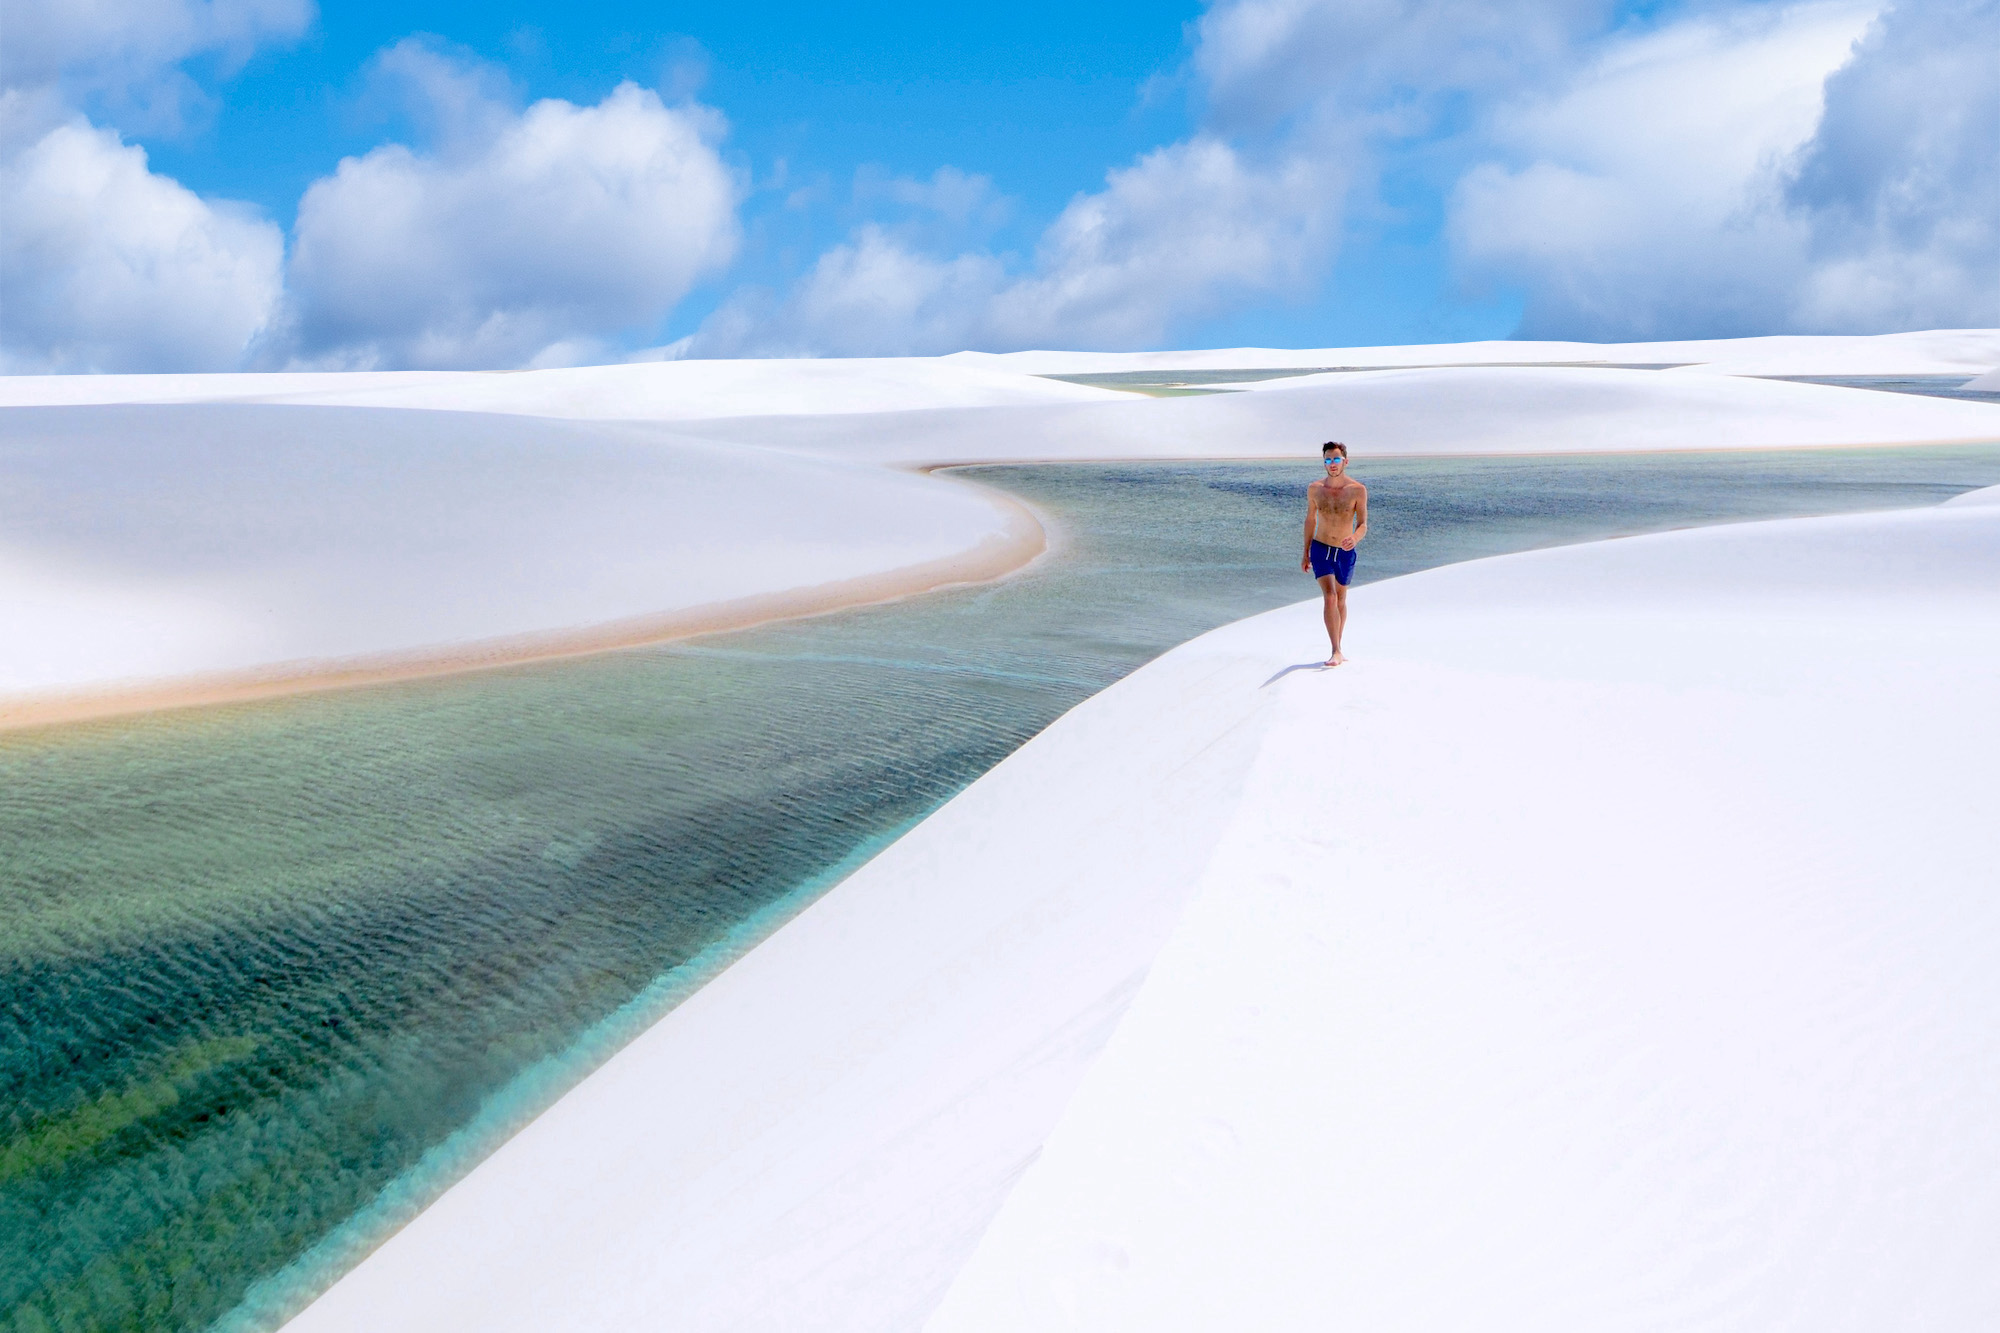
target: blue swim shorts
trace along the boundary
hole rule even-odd
[[[1310,559],[1314,578],[1323,578],[1331,574],[1339,585],[1345,586],[1350,583],[1358,552],[1353,549],[1342,549],[1313,540],[1310,547]]]

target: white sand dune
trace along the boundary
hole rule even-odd
[[[2000,486],[1991,486],[1963,493],[1943,502],[1946,506],[1993,506],[2000,505]]]
[[[2000,405],[1779,381],[1624,370],[1560,368],[1449,368],[1329,374],[1263,382],[1239,392],[1156,400],[1129,395],[1116,402],[1004,407],[975,412],[944,411],[725,419],[686,423],[681,429],[711,438],[745,440],[822,455],[886,463],[1093,458],[1299,456],[1329,437],[1347,441],[1361,454],[1518,453],[1917,444],[2000,439]]]
[[[295,372],[158,375],[56,375],[0,377],[0,407],[138,403],[253,402],[392,407],[622,420],[686,420],[1103,402],[1120,396],[1115,391],[1046,379],[1047,375],[1145,371],[1352,367],[1514,366],[1581,363],[1663,365],[1735,375],[1978,375],[2000,364],[2000,330],[1951,330],[1872,336],[1786,336],[1722,340],[1617,344],[1506,341],[1357,348],[1287,349],[1246,348],[1134,353],[1059,352],[963,353],[934,358],[681,361],[523,371]]]
[[[923,408],[963,408],[1104,400],[1110,391],[942,358],[681,361],[507,372],[294,372],[168,375],[58,375],[0,377],[0,407],[122,403],[245,402],[389,407],[608,420],[692,420],[721,416],[878,412]]]
[[[1902,515],[1751,525],[1512,558],[1415,577],[1357,602],[1367,644],[1355,671],[1283,679],[1262,749],[1195,901],[1107,1050],[929,1328],[934,1330],[1259,1328],[1848,1330],[1994,1326],[2000,1299],[1990,1246],[2000,1234],[2000,989],[1991,966],[2000,937],[1989,822],[2000,728],[2000,513],[1969,506]],[[1311,617],[1290,611],[1229,631],[1239,649],[1310,641]]]
[[[0,414],[0,597],[9,632],[0,638],[0,718],[44,719],[149,699],[149,686],[177,681],[178,698],[361,670],[409,671],[716,627],[996,573],[1029,558],[1042,541],[1032,517],[994,493],[948,480],[675,437],[656,429],[453,413],[289,406],[198,405],[16,409]]]
[[[1991,1248],[2000,1224],[2000,985],[1989,819],[2000,740],[2000,507],[1970,502],[1921,511],[1711,528],[1481,561],[1356,590],[1348,669],[1286,671],[1323,651],[1315,605],[1292,607],[1201,637],[1077,708],[648,1031],[305,1311],[294,1329],[903,1329],[1518,1329],[1990,1327],[2000,1312]]]
[[[1040,374],[1095,374],[1145,371],[1575,363],[1673,365],[1689,370],[1744,375],[1972,375],[2000,363],[2000,330],[1938,330],[1884,335],[1783,335],[1751,338],[1620,343],[1593,343],[1503,340],[1446,344],[1312,349],[1247,348],[1129,353],[1034,351],[1007,354],[961,353],[949,359]]]

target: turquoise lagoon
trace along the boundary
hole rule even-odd
[[[1195,633],[1314,593],[1296,566],[1306,464],[1083,464],[965,470],[1034,504],[1062,534],[1053,554],[1009,581],[683,643],[390,686],[0,736],[0,1328],[176,1331],[271,1322],[610,1051],[857,862],[959,790],[1068,708]],[[1927,504],[2000,479],[2000,448],[1359,462],[1375,511],[1359,581],[1511,550],[1698,523]]]

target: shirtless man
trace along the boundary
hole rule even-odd
[[[1305,548],[1300,571],[1313,573],[1322,589],[1324,620],[1333,651],[1324,665],[1334,668],[1347,660],[1340,648],[1347,612],[1347,591],[1356,560],[1356,548],[1367,532],[1367,491],[1363,484],[1345,475],[1348,447],[1335,441],[1322,445],[1324,477],[1308,487],[1308,506],[1304,527]]]

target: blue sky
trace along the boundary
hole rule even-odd
[[[10,370],[540,364],[646,355],[930,353],[970,346],[1340,345],[1529,335],[1607,339],[2000,323],[1990,68],[2000,46],[1997,0],[1759,2],[1559,0],[1220,0],[1208,5],[825,6],[377,3],[295,0],[105,0],[86,14],[43,0],[10,7],[0,157],[0,366]]]
[[[766,183],[781,162],[799,179],[820,175],[845,180],[866,163],[917,176],[949,163],[999,179],[1030,208],[1049,211],[1101,179],[1105,167],[1186,129],[1185,99],[1165,93],[1142,106],[1142,91],[1156,74],[1171,73],[1182,57],[1182,25],[1199,13],[1195,5],[880,6],[861,19],[829,6],[713,4],[599,6],[517,3],[338,4],[322,8],[304,37],[259,52],[232,77],[206,75],[220,97],[211,123],[196,133],[148,141],[159,167],[201,190],[252,200],[287,224],[301,192],[334,161],[414,128],[368,92],[370,57],[408,36],[425,34],[507,70],[524,96],[594,103],[621,81],[689,89],[729,117],[731,157]]]

